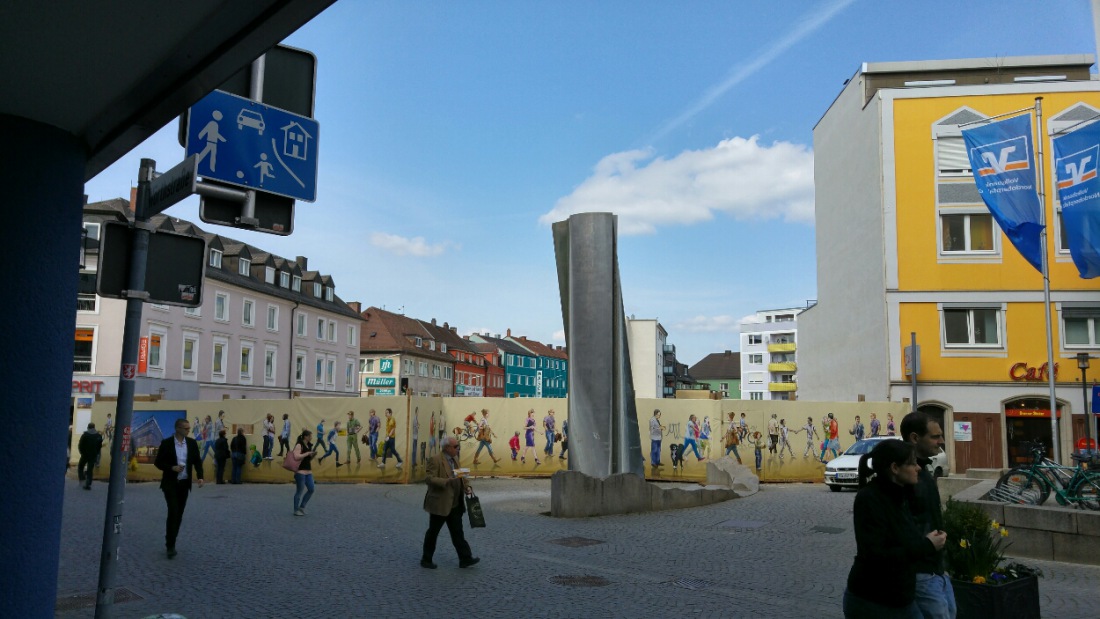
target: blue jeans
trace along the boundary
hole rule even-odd
[[[378,432],[370,432],[368,436],[369,437],[370,459],[376,459],[378,455]]]
[[[845,619],[922,619],[921,612],[915,601],[906,606],[899,608],[889,607],[858,597],[845,589],[843,596],[843,611]]]
[[[312,474],[304,474],[295,472],[294,476],[296,485],[296,492],[294,496],[294,510],[305,508],[314,491],[314,480]]]
[[[651,439],[651,452],[650,457],[651,465],[655,466],[660,463],[661,439]]]
[[[211,438],[211,440],[207,440],[203,442],[203,448],[202,453],[200,458],[204,463],[208,453],[214,446],[214,442]]]
[[[545,434],[547,442],[544,452],[548,455],[552,455],[553,451],[554,438],[555,432],[552,430],[546,430]]]
[[[339,452],[335,441],[329,441],[327,450],[325,452],[321,457],[321,460],[333,453],[335,453],[335,458],[338,463],[339,461]]]
[[[490,443],[483,440],[479,441],[479,445],[474,455],[475,460],[481,452],[483,448],[487,448],[490,458],[495,459]],[[415,448],[414,451],[415,454]]]
[[[697,446],[696,440],[692,438],[685,438],[684,444],[681,450],[682,454],[686,454],[687,450],[690,447],[692,449],[697,460],[702,460],[700,453]]]
[[[242,471],[246,458],[245,454],[242,452],[233,452],[231,457],[232,465],[231,477],[230,484],[241,484]]]
[[[729,445],[726,450],[724,454],[728,456],[731,451],[732,451],[735,457],[740,464],[741,459],[736,445]]]
[[[402,463],[402,459],[396,449],[396,443],[395,438],[387,438],[384,444],[382,463],[385,464],[386,460],[390,455],[394,456],[399,464]]]
[[[916,602],[925,619],[955,619],[957,609],[950,578],[945,575],[918,573],[916,577]]]
[[[265,434],[263,437],[263,458],[267,459],[271,458],[273,447],[273,438]]]

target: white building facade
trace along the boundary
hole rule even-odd
[[[797,389],[797,316],[806,308],[788,308],[758,311],[754,316],[741,321],[740,325],[741,377],[741,400],[795,400]]]

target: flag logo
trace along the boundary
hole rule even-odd
[[[1029,169],[1028,142],[1026,134],[1005,140],[978,146],[971,149],[971,159],[980,162],[977,173],[982,176],[994,175]]]
[[[1068,189],[1094,179],[1097,177],[1097,163],[1100,158],[1100,143],[1094,145],[1072,154],[1056,159],[1055,163],[1057,190]]]

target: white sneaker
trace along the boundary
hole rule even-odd
[[[379,465],[378,463],[378,468],[383,469],[385,468],[385,463],[380,463]]]
[[[294,511],[294,515],[297,516],[303,516],[305,515],[303,511],[300,509],[298,509]]]
[[[401,469],[403,465],[403,463],[400,463],[400,462],[396,464],[396,468],[399,469]]]

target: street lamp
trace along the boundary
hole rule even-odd
[[[1085,415],[1086,446],[1087,454],[1091,460],[1092,453],[1091,432],[1092,421],[1089,406],[1088,390],[1086,376],[1087,370],[1090,366],[1090,356],[1086,353],[1082,352],[1077,354],[1077,364],[1082,373],[1082,383],[1084,411]]]

